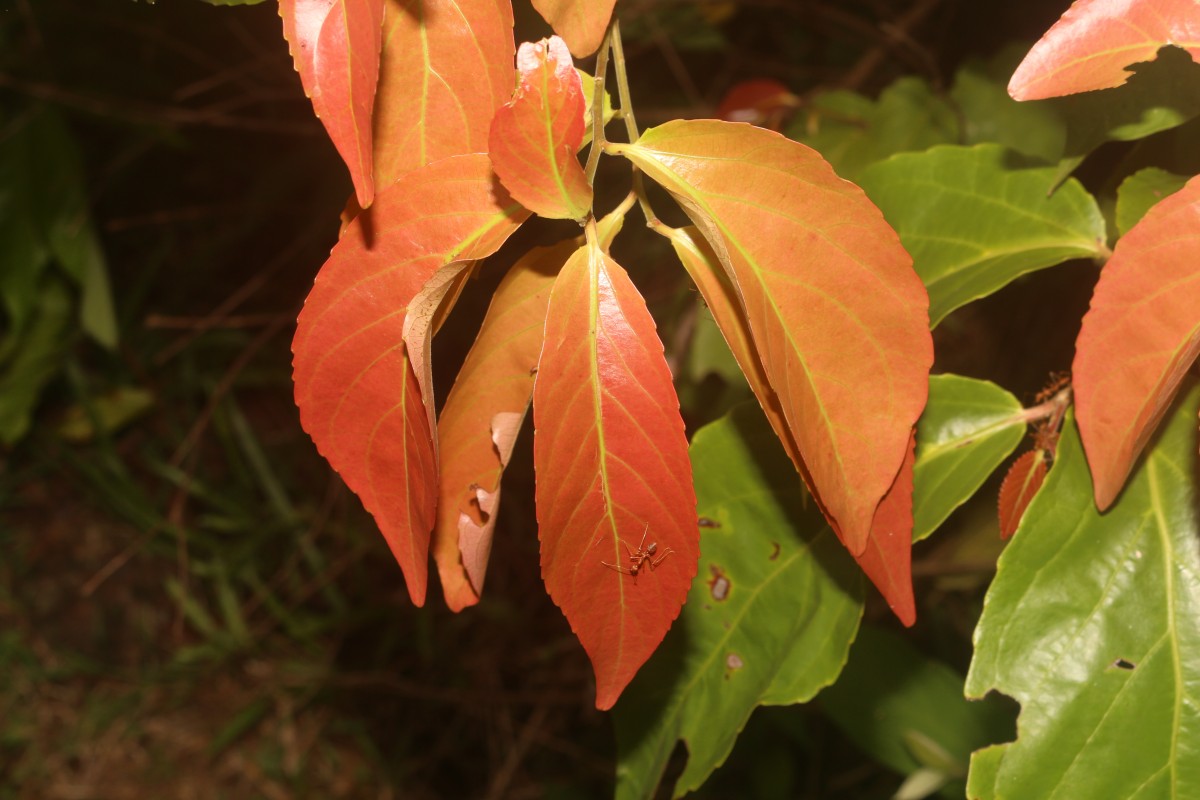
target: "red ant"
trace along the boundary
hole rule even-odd
[[[668,547],[658,556],[658,543],[652,542],[646,547],[646,538],[648,534],[648,522],[636,552],[632,549],[621,539],[621,543],[627,550],[630,566],[624,567],[618,564],[611,564],[601,561],[602,565],[621,573],[631,575],[636,583],[636,577],[647,563],[652,571],[674,552],[672,548]]]

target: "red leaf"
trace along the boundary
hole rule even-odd
[[[599,48],[610,20],[616,0],[532,0],[532,4],[557,34],[564,39],[573,55],[578,58],[584,58],[592,54]]]
[[[1200,17],[1195,0],[1077,0],[1035,45],[1015,71],[1008,88],[1010,95],[1016,100],[1032,100],[1121,86],[1132,73],[1126,68],[1131,64],[1154,60],[1157,52],[1164,45],[1174,44],[1184,48],[1196,59],[1200,56]]]
[[[555,36],[537,43],[522,43],[517,56],[519,83],[513,99],[498,110],[493,120],[489,140],[490,155],[496,172],[512,196],[539,216],[551,218],[583,219],[591,208],[592,190],[576,156],[584,136],[585,104],[582,81],[563,40]]]
[[[552,247],[534,249],[516,263],[497,287],[478,335],[447,398],[438,422],[441,462],[437,523],[433,537],[433,549],[447,603],[455,612],[478,601],[483,585],[500,495],[500,479],[531,398],[543,337],[547,303],[557,270],[579,246],[569,240]]]
[[[1117,243],[1112,256],[1102,270],[1076,344],[1076,356],[1072,367],[1078,425],[1092,473],[1097,505],[1102,511],[1113,502],[1138,456],[1167,409],[1183,377],[1200,352],[1200,176],[1194,178],[1175,194],[1158,203]]]
[[[733,122],[745,122],[774,130],[779,129],[788,113],[799,106],[801,100],[779,81],[771,79],[752,79],[735,84],[724,96],[716,111],[717,118]]]
[[[381,30],[385,0],[279,0],[279,12],[283,20],[284,31],[305,91],[340,155],[350,169],[359,206],[366,208],[371,204],[374,194],[372,143],[372,112],[380,70]]]
[[[412,602],[421,606],[426,592],[428,544],[437,495],[436,456],[424,399],[402,341],[407,306],[433,274],[446,264],[475,260],[494,252],[527,215],[498,189],[486,155],[476,154],[443,160],[412,173],[379,193],[374,206],[349,225],[322,268],[300,315],[293,347],[296,396],[302,424],[321,452],[373,514],[406,577]]]
[[[1046,457],[1039,447],[1020,456],[1010,468],[1001,486],[999,497],[999,513],[1000,533],[1001,539],[1009,539],[1017,529],[1026,509],[1040,488],[1047,473]]]
[[[915,429],[911,436],[906,457],[892,486],[881,502],[875,516],[865,550],[855,558],[863,571],[884,597],[891,609],[905,626],[912,626],[917,618],[912,582],[911,561],[913,517],[912,512],[913,475],[915,461]]]
[[[558,274],[547,312],[546,337],[534,389],[536,493],[543,579],[552,598],[563,611],[591,659],[597,677],[597,708],[610,708],[628,682],[655,649],[680,611],[697,568],[699,549],[695,499],[685,436],[671,377],[655,327],[642,298],[619,265],[590,243],[575,253]],[[654,542],[656,566],[641,562],[638,576],[621,573],[644,538],[646,549]]]
[[[837,177],[830,166],[813,150],[769,131],[734,123],[694,120],[671,122],[645,132],[635,144],[607,146],[609,151],[624,154],[673,194],[711,243],[735,286],[770,385],[778,395],[788,425],[832,522],[852,555],[863,553],[878,505],[895,480],[905,455],[911,431],[925,403],[932,355],[927,295],[895,233],[859,188]]]
[[[376,129],[375,171],[377,184],[384,187],[407,172],[447,156],[487,151],[490,122],[496,110],[511,97],[513,86],[512,60],[514,48],[511,0],[388,0],[378,97],[375,113]]]

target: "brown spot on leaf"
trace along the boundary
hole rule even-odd
[[[710,593],[714,600],[721,602],[726,601],[731,587],[731,583],[721,568],[715,565],[710,565],[710,569],[712,576],[707,582],[710,589]]]

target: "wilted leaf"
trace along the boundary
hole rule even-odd
[[[517,55],[519,83],[512,100],[500,108],[493,119],[489,140],[489,153],[496,172],[512,196],[536,214],[547,218],[583,219],[591,208],[592,189],[576,156],[584,137],[585,101],[582,82],[564,42],[556,36],[537,43],[522,43]]]
[[[897,153],[924,150],[935,145],[959,142],[959,125],[955,110],[924,81],[914,77],[903,77],[884,89],[875,101],[846,90],[837,90],[818,94],[811,99],[806,110],[796,115],[787,131],[789,136],[817,150],[832,164],[838,175],[853,180],[867,166]]]
[[[671,794],[676,797],[698,788],[725,759],[755,706],[804,703],[837,678],[856,632],[862,609],[862,582],[820,514],[800,501],[787,455],[755,406],[744,403],[724,418],[696,432],[691,448],[699,515],[712,523],[701,528],[701,567],[678,623],[615,708],[618,750],[617,800],[651,798],[678,740],[687,744],[688,761]]]
[[[987,773],[970,777],[973,798],[1200,797],[1200,621],[1200,561],[1196,487],[1196,415],[1200,394],[1192,383],[1119,500],[1103,515],[1094,507],[1088,470],[1075,425],[1068,416],[1054,464],[1042,491],[1026,511],[1024,523],[1001,557],[974,636],[976,649],[965,687],[969,697],[980,697],[994,689],[1021,702],[1017,741],[977,756],[971,767]]]
[[[1157,203],[1182,188],[1189,179],[1185,176],[1177,175],[1155,167],[1147,167],[1129,176],[1120,184],[1117,194],[1115,220],[1119,235],[1124,236]]]
[[[1046,457],[1040,448],[1035,448],[1021,455],[1011,466],[1001,486],[998,503],[1000,538],[1009,539],[1016,531],[1027,508],[1043,484],[1047,471]]]
[[[514,86],[512,60],[514,49],[511,0],[387,0],[380,79],[375,112],[375,176],[381,188],[412,169],[448,156],[487,151],[490,126],[495,111],[510,99]]]
[[[279,11],[296,68],[307,96],[311,99],[316,116],[322,121],[335,147],[350,170],[359,207],[371,205],[375,190],[373,160],[372,115],[380,72],[381,28],[383,23],[385,0],[279,0]]]
[[[500,479],[531,398],[542,343],[547,303],[557,271],[579,246],[571,240],[551,247],[532,250],[514,265],[496,289],[476,340],[465,360],[438,420],[440,467],[437,525],[433,537],[433,551],[448,606],[457,611],[478,601],[483,585],[500,496]]]
[[[1153,207],[1120,241],[1103,269],[1077,341],[1073,368],[1076,405],[1080,428],[1095,483],[1096,502],[1102,510],[1112,503],[1137,458],[1163,415],[1183,377],[1200,352],[1200,263],[1195,256],[1200,248],[1200,178],[1192,178],[1184,188]]]
[[[1022,167],[1020,157],[994,144],[969,147],[941,146],[922,153],[902,154],[868,168],[859,181],[897,231],[928,291],[931,324],[936,326],[951,310],[996,291],[1021,275],[1075,258],[1093,258],[1106,253],[1104,221],[1094,199],[1078,182],[1071,180],[1047,196],[1057,173],[1053,167]]]
[[[1019,444],[1026,431],[1026,422],[1021,416],[1022,407],[1013,395],[991,382],[947,374],[931,376],[928,405],[918,424],[913,503],[913,541],[919,541],[927,537],[958,507],[972,496],[990,475]]]
[[[671,378],[653,322],[643,300],[622,268],[593,243],[580,248],[562,268],[552,290],[534,393],[536,496],[543,579],[552,599],[561,608],[592,661],[597,680],[597,708],[608,709],[658,644],[679,612],[696,569],[698,537],[695,525],[695,501],[684,430]],[[656,550],[648,560],[631,557],[644,548]]]
[[[972,750],[1013,735],[1012,715],[997,698],[987,698],[983,703],[969,702],[963,697],[964,677],[943,663],[926,657],[902,638],[870,626],[862,626],[851,649],[849,660],[838,680],[820,695],[819,705],[848,738],[876,760],[899,773],[907,775],[929,766],[958,781],[957,796],[962,796],[962,784]]]
[[[932,348],[927,324],[926,295],[893,231],[858,188],[838,178],[817,152],[774,133],[746,125],[716,121],[674,121],[645,132],[636,144],[608,146],[628,158],[674,195],[719,255],[738,293],[770,385],[778,394],[784,415],[820,497],[852,553],[863,553],[878,504],[897,476],[914,423],[925,403]]]
[[[602,41],[610,20],[616,0],[531,0],[534,7],[558,35],[564,39],[573,55],[578,58],[584,58],[596,52]]]
[[[374,516],[405,575],[413,603],[423,604],[427,574],[427,551],[437,494],[436,457],[426,406],[433,398],[423,397],[402,339],[407,306],[434,274],[445,265],[479,259],[495,251],[528,214],[509,198],[499,193],[486,154],[448,158],[413,172],[380,192],[373,207],[350,224],[322,268],[301,313],[293,346],[296,399],[303,425],[322,453]]]
[[[1077,0],[1030,51],[1013,75],[1009,85],[1009,93],[1017,100],[1032,100],[1119,86],[1129,77],[1128,65],[1153,60],[1160,47],[1171,44],[1182,46],[1194,57],[1200,56],[1197,9],[1194,0]]]

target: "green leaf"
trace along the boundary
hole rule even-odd
[[[22,332],[10,359],[0,372],[0,444],[11,445],[27,434],[34,408],[42,389],[60,369],[64,358],[73,341],[73,306],[65,280],[50,272],[40,284],[37,305],[30,315],[26,329]]]
[[[813,98],[807,114],[799,114],[788,129],[787,135],[817,150],[832,164],[839,175],[852,181],[867,166],[897,153],[924,150],[935,145],[957,142],[959,133],[955,112],[946,102],[935,94],[928,83],[918,78],[906,77],[898,80],[885,89],[874,102],[858,94],[843,90],[824,93]]]
[[[1043,102],[1017,102],[1009,96],[1006,86],[1008,77],[1028,48],[1024,47],[1018,52],[1006,49],[986,63],[976,62],[968,63],[957,72],[949,95],[958,106],[963,122],[963,144],[996,143],[1015,151],[1048,163],[1056,163],[1063,155],[1066,139],[1066,128],[1061,115],[1052,104]]]
[[[1120,236],[1124,236],[1145,214],[1150,208],[1169,195],[1181,189],[1188,180],[1186,176],[1177,175],[1155,167],[1147,167],[1127,177],[1118,188],[1116,204],[1116,225]]]
[[[922,153],[897,155],[864,171],[858,181],[899,234],[930,294],[930,325],[935,326],[951,311],[969,302],[991,294],[1023,274],[1077,258],[1094,258],[1106,252],[1104,220],[1094,199],[1077,181],[1069,180],[1052,195],[1046,196],[1055,179],[1056,168],[1022,166],[1023,158],[994,144],[968,147],[939,146]]]
[[[1187,53],[1170,46],[1160,51],[1156,61],[1131,65],[1132,75],[1125,84],[1116,88],[1087,92],[1040,102],[1051,103],[1067,121],[1067,139],[1063,163],[1058,174],[1064,178],[1095,148],[1107,141],[1134,141],[1180,125],[1200,114],[1200,65],[1195,64]]]
[[[6,272],[13,268],[24,277],[4,276],[2,289],[8,312],[18,320],[22,313],[15,306],[32,301],[33,295],[13,292],[14,285],[32,287],[48,253],[82,290],[81,323],[84,330],[103,346],[113,348],[117,341],[117,326],[103,252],[91,221],[81,156],[68,128],[58,114],[48,109],[33,109],[9,129],[9,136],[0,143],[0,191],[13,193],[2,201],[6,256],[17,258],[4,261]],[[15,232],[17,240],[7,238]]]
[[[1200,388],[1194,381],[1183,390],[1165,428],[1114,505],[1101,516],[1093,503],[1091,482],[1074,419],[1068,416],[1053,469],[1000,560],[975,636],[976,650],[966,684],[968,696],[979,697],[994,689],[1022,703],[1017,740],[980,764],[990,774],[971,781],[985,798],[1200,797],[1200,561],[1196,487],[1197,414]]]
[[[699,380],[710,374],[715,374],[727,383],[741,386],[746,380],[741,368],[733,355],[708,307],[704,305],[696,311],[695,328],[689,347],[687,361],[689,374],[694,380]]]
[[[871,626],[863,626],[851,651],[850,659],[837,682],[822,693],[819,703],[828,716],[852,741],[879,762],[906,776],[928,768],[960,783],[957,793],[960,797],[971,750],[1011,737],[1013,730],[1012,712],[996,697],[982,703],[968,702],[963,696],[964,678],[945,664],[925,657],[904,639]]]
[[[947,374],[931,376],[929,402],[918,424],[913,503],[913,541],[919,541],[930,535],[959,506],[972,496],[990,475],[1020,443],[1026,431],[1026,422],[1020,415],[1023,407],[1013,395],[991,382]]]
[[[860,575],[814,507],[805,508],[793,467],[759,409],[750,402],[696,433],[690,449],[702,528],[700,569],[682,613],[662,645],[625,692],[615,710],[618,750],[617,798],[651,797],[678,739],[688,744],[688,763],[673,790],[675,797],[698,787],[727,756],[755,706],[804,703],[838,676],[862,612],[862,584]]]

